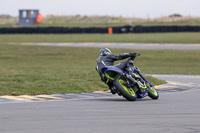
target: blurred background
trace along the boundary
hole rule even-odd
[[[141,56],[135,60],[135,65],[139,67],[142,72],[146,74],[175,74],[200,75],[200,20],[200,0],[116,0],[16,0],[0,0],[0,76],[0,95],[42,94],[71,93],[93,92],[97,90],[106,90],[108,89],[100,79],[98,74],[95,69],[99,51],[101,47],[110,47],[114,54],[133,52],[141,53]],[[150,78],[149,80],[156,85],[163,84],[159,80]],[[164,45],[171,48],[166,49],[166,47],[158,49]],[[139,48],[133,48],[136,44]],[[147,49],[147,44],[150,49]]]
[[[200,0],[169,0],[165,1],[157,0],[122,0],[103,0],[99,1],[95,0],[83,0],[85,1],[77,0],[27,0],[20,0],[16,2],[15,0],[0,0],[0,27],[19,27],[19,10],[25,9],[28,10],[37,10],[41,13],[42,17],[42,21],[36,26],[54,26],[77,27],[89,27],[93,26],[98,27],[119,26],[130,25],[168,25],[200,25]]]

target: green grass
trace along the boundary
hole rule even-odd
[[[140,20],[132,18],[133,19],[129,19],[118,17],[110,17],[110,19],[107,19],[103,21],[101,20],[105,18],[100,18],[94,22],[90,20],[92,19],[85,19],[85,21],[78,19],[74,16],[74,18],[68,19],[67,19],[64,17],[54,16],[53,18],[45,19],[44,19],[42,24],[36,25],[32,25],[27,27],[106,27],[123,26],[128,25],[129,22],[132,22],[132,26],[140,25],[145,26],[154,26],[173,25],[198,25],[196,26],[200,25],[200,19],[194,18],[186,18],[182,20],[176,20],[172,18],[165,19],[153,20],[143,19],[145,20]],[[7,20],[8,23],[4,24],[0,23],[0,27],[14,27],[18,26],[18,22],[17,19],[13,19],[15,20]],[[3,18],[2,21],[5,21]],[[78,21],[75,21],[76,20]]]
[[[114,23],[60,23],[56,22],[52,24],[43,23],[43,24],[36,25],[32,25],[28,27],[110,27],[121,26],[125,26],[129,24],[127,22],[123,22],[119,23],[120,22]],[[196,26],[200,25],[200,21],[199,19],[195,20],[196,19],[192,19],[188,20],[183,20],[171,22],[154,21],[132,22],[132,26],[142,25],[143,26],[169,26],[173,25],[174,27],[174,25],[183,26],[185,25]],[[8,27],[12,25],[7,25],[7,27]],[[1,24],[0,26],[1,28]],[[2,26],[3,28],[3,25]]]
[[[28,27],[113,27],[122,26],[126,26],[129,24],[124,22],[123,22],[121,23],[61,23],[47,24],[45,23],[37,25],[32,25]],[[173,25],[183,26],[185,25],[196,26],[200,25],[200,20],[181,20],[183,21],[167,22],[158,22],[154,21],[148,22],[149,21],[139,22],[134,22],[133,21],[132,26],[142,25],[143,26],[168,26],[172,25],[175,26]],[[0,25],[0,27],[11,27],[11,25]]]
[[[128,43],[183,43],[200,44],[200,33],[156,33],[154,34],[115,34],[111,35],[105,34],[12,34],[0,35],[0,42],[5,42],[3,43],[12,42],[109,42]]]
[[[99,48],[79,48],[67,47],[33,46],[7,45],[2,43],[0,45],[0,95],[23,94],[43,94],[66,93],[71,93],[92,92],[98,90],[107,90],[106,84],[102,83],[98,74],[95,69],[96,62],[96,58],[98,57]],[[115,49],[111,49],[113,53],[118,54],[128,52],[138,52],[142,55],[135,60],[135,65],[144,73],[153,74],[151,73],[172,74],[200,74],[200,50],[141,50]],[[159,81],[155,78],[147,77],[154,85],[163,83],[163,81]]]
[[[128,24],[126,23],[62,23],[48,24],[43,23],[43,24],[36,25],[32,25],[28,27],[110,27],[125,26]]]

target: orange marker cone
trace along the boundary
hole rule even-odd
[[[113,34],[113,30],[112,27],[109,27],[108,30],[108,34]]]

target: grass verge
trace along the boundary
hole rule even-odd
[[[3,43],[12,42],[107,42],[126,43],[178,43],[185,44],[183,43],[195,44],[199,44],[200,42],[200,33],[156,33],[154,34],[114,34],[110,35],[106,34],[8,34],[0,35],[0,42],[5,42]]]
[[[92,92],[98,90],[107,90],[106,84],[102,83],[98,74],[95,69],[96,62],[96,58],[98,57],[99,48],[84,48],[62,47],[33,46],[26,46],[12,45],[0,44],[0,61],[0,95],[9,95],[13,94],[17,95],[24,94],[44,94],[67,93],[73,93]],[[200,74],[200,51],[198,50],[193,51],[187,50],[136,50],[136,51],[125,49],[111,49],[113,53],[118,54],[128,52],[138,52],[142,55],[135,60],[135,65],[138,66],[143,73],[156,73],[179,74]],[[154,85],[161,84],[165,81],[158,80],[154,78],[147,77]]]

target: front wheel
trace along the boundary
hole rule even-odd
[[[137,97],[136,94],[132,88],[128,88],[127,86],[126,79],[122,76],[118,76],[114,81],[114,85],[115,87],[123,97],[130,101],[135,101]]]
[[[157,91],[154,87],[153,85],[152,87],[150,86],[146,87],[148,88],[148,95],[150,98],[155,99],[155,100],[159,98],[159,95]]]

